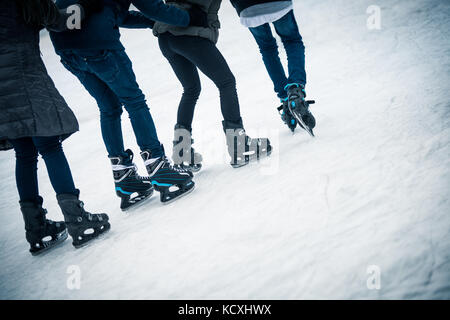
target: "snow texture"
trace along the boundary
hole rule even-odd
[[[113,227],[108,235],[83,249],[75,250],[69,241],[42,257],[32,257],[28,252],[14,178],[14,152],[0,153],[0,299],[365,299],[450,299],[450,98],[450,2],[437,0],[348,1],[340,0],[299,0],[294,2],[295,12],[307,49],[308,97],[318,101],[312,108],[318,123],[315,140],[299,131],[294,135],[283,125],[276,111],[278,103],[252,35],[243,27],[228,0],[221,9],[222,28],[219,46],[236,76],[244,123],[250,136],[270,136],[276,151],[271,159],[235,170],[228,165],[217,90],[209,79],[202,76],[203,91],[197,108],[193,125],[197,148],[204,156],[204,169],[195,178],[197,189],[188,196],[166,206],[161,204],[157,192],[146,206],[125,214],[119,210],[119,199],[115,196],[109,162],[100,135],[98,108],[94,101],[71,74],[60,64],[47,35],[42,33],[41,46],[43,58],[58,88],[78,117],[82,129],[63,144],[86,208],[93,212],[108,212]],[[122,30],[122,38],[156,123],[160,138],[169,154],[181,88],[150,30]],[[51,219],[62,219],[44,164],[40,161],[40,189]],[[377,5],[381,10],[381,30],[370,30],[367,26],[369,5]],[[126,144],[138,153],[138,148],[125,112],[123,122]],[[369,286],[372,267],[381,272],[379,291]],[[80,289],[71,287],[72,265],[80,270]],[[142,161],[136,159],[140,172],[145,173]]]

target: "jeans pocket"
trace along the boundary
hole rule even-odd
[[[106,82],[110,82],[114,81],[119,73],[119,65],[117,61],[116,57],[113,51],[107,50],[102,50],[99,55],[87,57],[84,58],[90,70],[95,74],[101,79]]]

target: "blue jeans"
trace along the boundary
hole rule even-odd
[[[279,56],[278,48],[276,40],[272,34],[271,28],[268,23],[254,28],[249,28],[255,39],[262,55],[265,66],[274,85],[274,89],[280,99],[286,98],[287,94],[285,90],[285,86],[291,83],[306,84],[305,57],[305,48],[292,9],[288,14],[273,23],[276,32],[280,37],[287,54],[289,77],[287,77]]]
[[[37,169],[38,153],[42,155],[46,165],[50,181],[56,194],[73,194],[77,196],[78,192],[75,187],[69,165],[63,151],[59,137],[25,137],[27,138],[12,139],[10,141],[14,148],[16,156],[16,183],[21,201],[38,202],[39,195]]]
[[[125,152],[121,123],[121,117],[124,107],[128,113],[137,142],[141,150],[150,150],[153,157],[159,157],[165,154],[158,139],[155,125],[146,102],[145,97],[136,81],[136,77],[132,69],[132,64],[124,50],[94,50],[88,51],[66,50],[59,53],[64,66],[77,77],[91,95],[95,98],[100,110],[100,118],[102,135],[109,157],[123,156],[126,161],[125,165],[131,164],[131,160]]]

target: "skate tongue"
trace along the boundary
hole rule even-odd
[[[118,171],[132,168],[137,169],[136,165],[134,163],[131,165],[126,166],[124,165],[119,164],[117,165],[112,165],[112,170],[114,171]]]
[[[165,156],[161,156],[163,157],[153,158],[152,158],[145,160],[144,159],[144,164],[146,167],[149,174],[149,177],[151,177],[162,167],[167,163],[170,165],[171,164],[167,161]]]
[[[152,165],[158,161],[159,160],[163,161],[163,157],[159,157],[157,158],[151,158],[144,161],[145,166]]]

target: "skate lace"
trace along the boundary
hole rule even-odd
[[[136,165],[137,164],[135,164],[134,163],[132,168],[134,176],[137,180],[144,181],[148,179],[147,177],[141,176],[138,174],[138,169]]]
[[[168,156],[164,156],[163,158],[164,164],[165,162],[164,167],[168,168],[179,173],[184,173],[189,171],[185,169],[178,166],[174,166],[171,161],[166,157]]]

